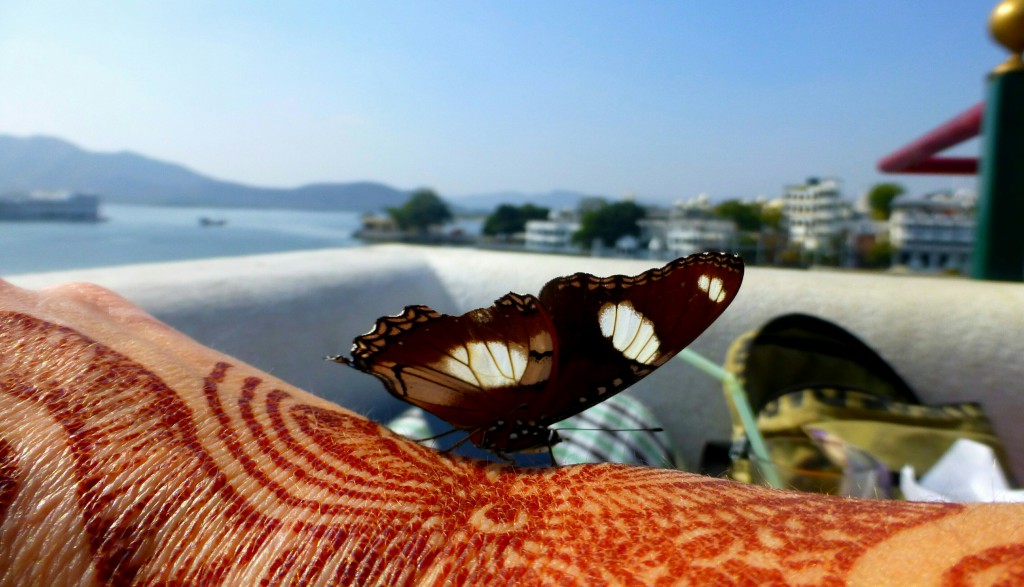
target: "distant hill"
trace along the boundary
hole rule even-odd
[[[0,194],[11,191],[34,190],[72,190],[99,194],[108,203],[221,207],[284,208],[290,209],[372,211],[405,203],[409,193],[380,183],[366,182],[313,184],[291,189],[263,188],[212,179],[176,164],[160,161],[130,152],[100,153],[87,151],[60,139],[49,137],[21,138],[0,134]]]
[[[510,191],[473,195],[451,197],[446,200],[453,206],[464,211],[489,211],[501,204],[510,204],[518,206],[526,203],[530,203],[552,209],[574,208],[581,199],[592,197],[601,197],[611,202],[616,199],[605,196],[598,196],[565,190],[554,190],[546,193],[532,194]]]

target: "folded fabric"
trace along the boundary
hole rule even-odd
[[[900,488],[905,500],[916,501],[985,502],[1024,502],[1024,490],[1011,490],[990,446],[967,439],[960,439],[955,442],[920,480],[915,479],[915,468],[910,465],[902,468],[900,476]]]
[[[944,429],[935,427],[933,422],[916,423],[912,422],[897,423],[874,420],[835,420],[813,423],[814,428],[822,430],[869,453],[892,471],[898,471],[908,465],[919,471],[929,471],[958,440],[970,440],[987,447],[992,457],[988,464],[1006,462],[1001,443],[991,430],[985,431],[966,430],[954,428]]]

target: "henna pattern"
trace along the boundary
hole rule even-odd
[[[9,442],[0,437],[0,527],[2,527],[5,519],[7,511],[15,496],[18,490],[18,459],[13,447]]]
[[[999,578],[998,582],[991,583],[1000,587],[1008,587],[1024,584],[1024,544],[1013,544],[989,548],[979,553],[966,557],[946,573],[943,582],[946,587],[955,587],[979,584],[983,584],[994,578]]]
[[[462,583],[467,584],[575,584],[655,582],[782,583],[784,575],[814,585],[840,584],[861,555],[893,533],[963,511],[961,506],[829,499],[776,491],[721,491],[728,482],[660,470],[608,465],[520,471],[437,455],[348,413],[307,404],[255,377],[245,377],[228,363],[217,363],[201,383],[201,395],[182,395],[141,364],[70,329],[18,313],[0,315],[0,396],[43,410],[64,435],[76,505],[97,580],[109,584],[266,584],[327,582],[338,584]],[[0,526],[21,488],[20,439],[0,436]],[[29,371],[14,358],[20,354],[47,366]],[[966,574],[1000,556],[998,552],[980,563],[964,562]],[[0,435],[18,425],[0,415]],[[809,498],[821,501],[808,509]]]

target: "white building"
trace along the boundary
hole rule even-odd
[[[935,192],[919,196],[902,195],[893,200],[891,205],[890,228],[890,241],[894,249],[893,265],[904,265],[913,270],[922,271],[932,271],[953,270],[966,273],[969,268],[974,236],[976,195],[970,191],[960,190],[955,192]]]
[[[581,229],[579,218],[574,212],[566,210],[560,212],[552,211],[548,220],[530,220],[526,222],[525,231],[525,248],[532,251],[560,253],[576,253],[580,251],[580,247],[572,242],[572,235]]]
[[[665,236],[665,249],[671,257],[679,257],[707,251],[734,251],[737,239],[737,229],[734,221],[721,219],[688,219],[672,221],[668,225]]]
[[[834,179],[809,178],[805,184],[786,186],[783,196],[784,204],[783,212],[790,243],[796,245],[809,252],[831,252],[836,240],[841,234],[844,227],[844,221],[851,216],[849,204],[842,200],[839,182]]]
[[[641,228],[641,240],[648,242],[648,249],[654,258],[674,258],[707,251],[735,251],[738,238],[737,227],[733,221],[713,217],[713,208],[707,195],[702,194],[688,201],[676,202],[670,210],[651,211],[647,218],[638,222]]]

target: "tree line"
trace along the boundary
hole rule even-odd
[[[647,209],[631,201],[607,202],[596,198],[582,211],[579,230],[572,235],[572,241],[586,250],[597,243],[610,248],[623,236],[641,237],[640,221],[647,216]],[[764,203],[730,199],[714,205],[710,210],[711,216],[733,221],[741,235],[741,245],[762,246],[763,234],[779,234],[783,227],[782,208]],[[402,230],[424,234],[433,226],[442,225],[452,219],[453,215],[444,200],[432,189],[422,188],[414,191],[402,206],[388,209],[388,214]],[[482,231],[485,236],[505,238],[524,232],[527,221],[548,219],[550,215],[549,208],[528,203],[523,205],[501,204],[485,218]],[[906,191],[902,185],[894,183],[882,183],[873,187],[867,195],[871,218],[884,221],[890,217],[892,200]],[[865,264],[869,266],[887,266],[892,252],[887,243],[882,241],[866,254]],[[782,264],[793,264],[782,258]]]

